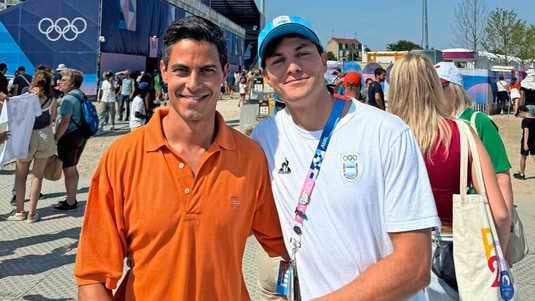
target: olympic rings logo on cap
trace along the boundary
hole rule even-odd
[[[38,26],[38,30],[47,37],[49,41],[57,41],[62,38],[67,41],[73,41],[78,38],[79,35],[86,31],[87,27],[87,22],[84,18],[80,17],[75,18],[70,21],[66,17],[61,17],[54,21],[50,18],[44,18],[39,21]]]

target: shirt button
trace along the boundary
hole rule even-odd
[[[191,188],[185,188],[184,192],[187,194],[189,194],[191,190],[189,189]]]
[[[180,162],[178,166],[180,169],[184,168],[185,164],[184,166],[184,163]]]

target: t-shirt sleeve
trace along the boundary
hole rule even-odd
[[[259,168],[261,175],[259,178],[259,188],[257,191],[257,205],[253,220],[252,230],[255,236],[266,252],[272,257],[281,256],[285,247],[284,244],[279,220],[272,192],[270,179],[268,171],[267,163],[265,158],[259,158],[260,164]]]
[[[439,227],[440,223],[426,168],[418,145],[411,131],[407,128],[401,132],[401,134],[391,142],[383,157],[385,180],[384,217],[386,229],[388,233],[410,231],[435,227]]]
[[[123,264],[126,253],[126,241],[125,228],[122,219],[123,212],[122,193],[119,188],[114,188],[110,180],[110,171],[115,170],[108,151],[103,157],[92,179],[83,222],[76,258],[74,273],[78,285],[102,283],[109,289],[115,289],[123,271]]]
[[[521,127],[522,129],[527,128],[528,128],[528,123],[526,119],[527,118],[523,118],[521,122]]]
[[[491,119],[484,114],[480,113],[476,117],[476,126],[478,135],[480,138],[492,161],[496,173],[504,172],[510,169],[511,167],[503,141],[498,131],[497,127]]]
[[[72,101],[70,96],[65,96],[65,97],[62,102],[60,109],[60,112],[62,116],[72,116],[74,111],[74,104]]]

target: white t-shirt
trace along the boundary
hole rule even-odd
[[[113,85],[107,80],[104,80],[101,85],[102,95],[101,101],[104,102],[114,102],[116,101],[115,97],[115,93]]]
[[[239,93],[242,94],[246,94],[246,84],[244,83],[239,83]]]
[[[306,213],[308,218],[304,223],[302,247],[297,254],[297,266],[303,300],[321,297],[351,282],[371,265],[392,252],[392,245],[388,233],[407,231],[436,227],[440,224],[425,165],[414,137],[407,125],[391,114],[354,100],[351,109],[340,121],[335,129],[329,145]],[[299,127],[293,122],[288,110],[284,109],[273,118],[267,118],[256,127],[252,136],[262,147],[267,156],[272,182],[272,186],[286,246],[289,247],[298,196],[322,131],[309,132]],[[420,293],[409,300],[424,298]]]
[[[497,91],[500,92],[507,92],[507,85],[508,85],[507,81],[503,80],[499,80],[499,82],[498,80],[496,84],[497,86]]]
[[[36,117],[40,116],[42,112],[39,98],[34,94],[26,93],[19,96],[11,97],[4,103],[0,117],[0,124],[7,123],[7,128],[10,132],[10,137],[4,145],[4,147],[0,156],[0,165],[3,165],[15,159],[25,159],[28,155],[29,145],[34,123]]]
[[[132,100],[131,106],[129,122],[129,126],[131,129],[139,127],[145,124],[145,119],[135,117],[135,112],[139,112],[144,115],[146,115],[144,103],[143,99],[138,95]]]

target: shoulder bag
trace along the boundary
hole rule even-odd
[[[461,145],[460,193],[453,195],[453,254],[455,266],[455,270],[460,300],[483,300],[487,301],[514,300],[516,296],[511,272],[503,254],[487,196],[483,178],[480,160],[475,140],[469,126],[463,121],[457,120],[456,122],[459,128]],[[467,175],[469,166],[468,161],[469,152],[472,154],[472,163],[479,189],[479,194],[467,194],[468,186]]]

